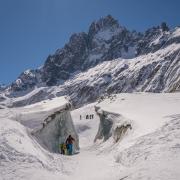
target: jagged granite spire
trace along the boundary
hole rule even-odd
[[[108,16],[101,18],[97,21],[95,21],[90,25],[88,34],[90,35],[88,36],[92,36],[102,30],[109,28],[118,28],[119,26],[119,25],[118,21],[114,19],[111,15],[108,15]]]

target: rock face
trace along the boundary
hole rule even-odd
[[[87,33],[83,32],[74,34],[71,36],[69,41],[62,49],[58,49],[53,55],[49,55],[44,64],[40,69],[34,70],[29,70],[22,73],[15,82],[12,83],[6,90],[6,95],[10,97],[21,96],[30,92],[35,88],[41,87],[45,87],[49,89],[44,94],[47,96],[54,96],[69,95],[75,104],[81,104],[94,101],[100,96],[105,93],[128,92],[138,91],[161,92],[172,92],[180,90],[180,64],[179,46],[180,44],[180,27],[170,30],[169,29],[165,22],[159,26],[151,28],[143,33],[139,33],[135,31],[130,31],[121,25],[111,16],[109,15],[91,24]],[[80,81],[79,77],[85,79]],[[115,59],[119,58],[115,63]],[[41,99],[45,99],[44,95]]]
[[[112,48],[110,47],[116,37],[117,36],[121,36],[121,39],[123,39],[124,35],[127,31],[126,29],[119,26],[118,22],[110,16],[105,17],[107,18],[103,18],[96,22],[93,22],[90,26],[88,33],[73,34],[70,38],[69,42],[61,49],[57,50],[55,54],[48,57],[45,63],[43,68],[43,72],[42,76],[45,83],[50,86],[55,85],[60,81],[69,79],[72,74],[77,71],[83,71],[98,64],[100,62],[114,58],[116,56],[112,56],[110,52]]]
[[[18,94],[19,91],[21,95],[22,90],[23,91],[30,91],[36,86],[42,82],[41,79],[41,72],[38,68],[37,70],[26,70],[25,72],[21,73],[17,80],[11,84],[8,88],[12,93]]]

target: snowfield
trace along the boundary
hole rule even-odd
[[[154,180],[178,180],[180,176],[180,93],[139,93],[125,94],[118,94],[108,97],[101,101],[81,107],[72,111],[71,114],[76,130],[79,136],[80,148],[80,153],[70,156],[63,156],[57,153],[53,153],[47,150],[31,133],[42,127],[42,123],[45,118],[57,111],[67,106],[69,103],[67,98],[63,97],[51,99],[34,104],[18,108],[8,108],[0,109],[0,180],[22,180],[26,179],[35,180],[43,179],[80,180]],[[107,139],[98,139],[94,142],[96,136],[100,125],[100,122],[104,117],[113,122],[113,126],[109,128],[110,132]],[[122,136],[119,141],[116,142],[113,136],[117,127],[121,126],[123,121],[131,124],[132,128],[127,130]],[[87,119],[86,115],[94,115],[93,119]],[[105,123],[102,126],[106,128],[110,125]],[[105,116],[100,117],[97,114]]]
[[[123,117],[131,121],[132,125],[132,130],[128,131],[125,138],[116,144],[111,148],[111,152],[114,156],[116,161],[120,164],[119,170],[121,171],[121,178],[132,180],[145,179],[171,179],[175,180],[179,179],[180,175],[179,167],[180,167],[180,119],[180,93],[170,94],[161,93],[161,94],[142,93],[136,94],[123,94],[117,95],[116,99],[108,99],[104,101],[98,105],[102,111],[112,113],[119,113]],[[101,151],[107,153],[107,148],[113,145],[106,142],[106,146],[101,146]]]

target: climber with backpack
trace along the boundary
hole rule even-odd
[[[73,141],[75,141],[75,140],[70,134],[66,140],[66,146],[68,154],[68,155],[72,155],[73,149]]]

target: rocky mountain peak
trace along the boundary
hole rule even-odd
[[[167,24],[165,23],[167,22],[162,22],[161,24],[161,28],[163,32],[165,31],[169,31],[169,28]]]
[[[88,32],[75,33],[70,37],[69,42],[65,44],[64,48],[59,49],[52,55],[48,56],[41,70],[37,70],[27,71],[21,74],[16,81],[11,84],[9,89],[13,91],[25,91],[29,89],[33,89],[34,87],[44,85],[51,86],[55,86],[64,84],[67,80],[71,79],[75,74],[84,72],[89,69],[94,67],[102,62],[112,60],[118,58],[127,59],[131,59],[137,57],[141,55],[146,55],[149,53],[153,53],[157,51],[175,43],[177,44],[180,43],[180,28],[176,28],[170,31],[166,23],[162,23],[161,25],[154,27],[150,28],[143,33],[141,33],[134,31],[131,32],[124,27],[119,25],[118,21],[114,19],[111,15],[105,17],[93,22],[90,26]]]
[[[94,21],[90,26],[89,31],[88,35],[89,33],[89,36],[93,36],[93,35],[98,33],[99,31],[104,30],[110,28],[119,28],[119,24],[117,20],[112,17],[111,15],[107,15],[106,17],[101,18],[97,21]]]
[[[37,85],[39,83],[41,83],[41,74],[40,70],[36,69],[38,70],[31,70],[29,69],[27,70],[20,74],[20,75],[15,82],[12,83],[10,89],[12,92],[15,91],[17,92],[20,91],[24,90],[25,91],[28,89],[30,89]]]
[[[87,39],[87,34],[84,32],[80,32],[82,33],[75,33],[70,37],[69,44],[72,44],[84,41],[88,40]]]
[[[144,36],[147,37],[151,38],[152,36],[157,37],[155,36],[159,35],[163,33],[166,33],[170,30],[168,26],[165,22],[162,22],[160,25],[156,26],[154,26],[150,28],[145,31]]]

